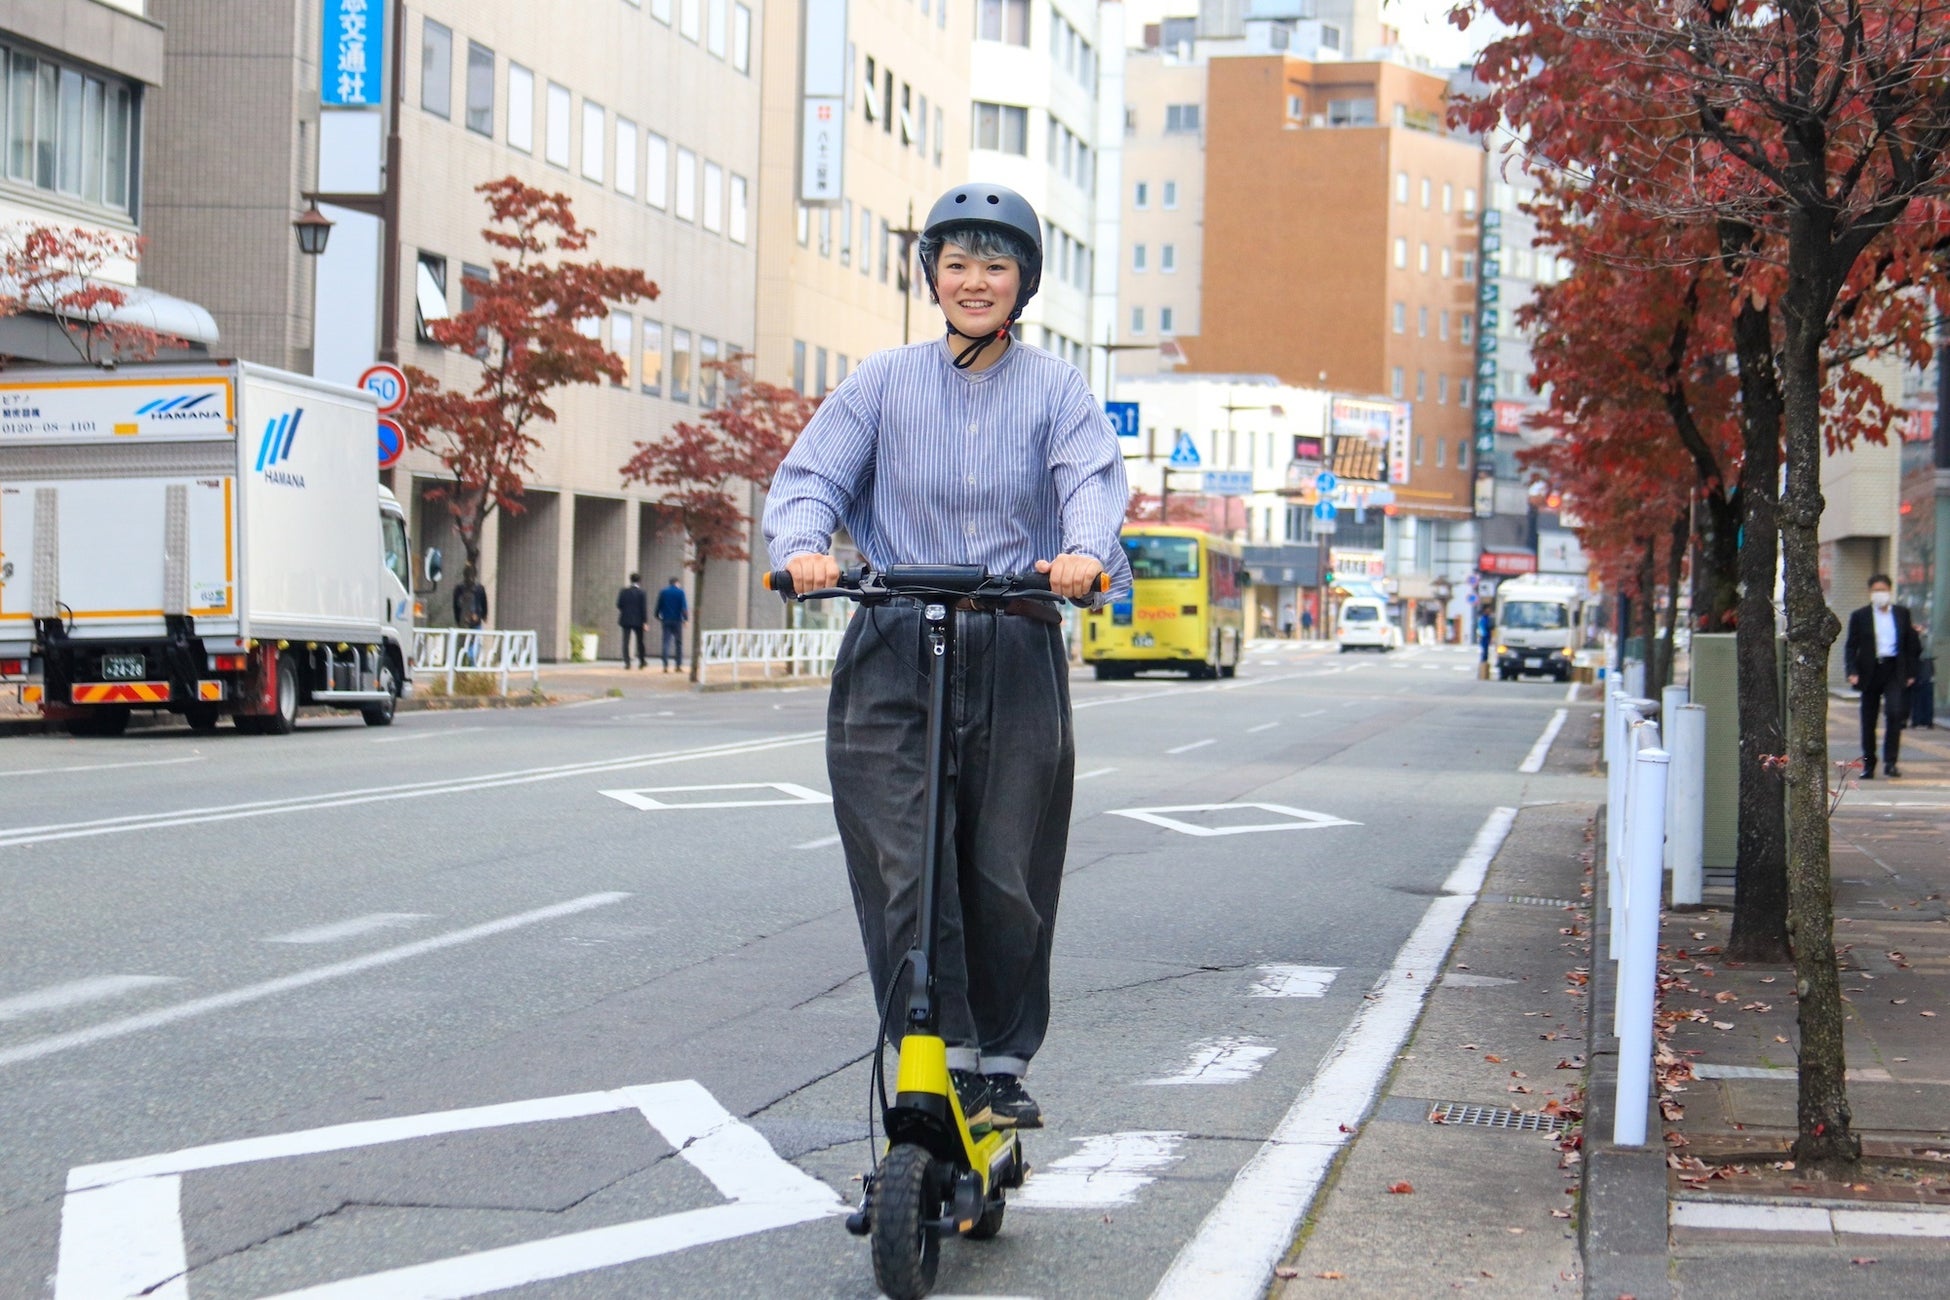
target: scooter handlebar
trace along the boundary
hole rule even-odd
[[[992,599],[1003,599],[1051,592],[1047,573],[991,574],[980,566],[897,565],[879,574],[863,568],[843,572],[836,588],[798,594],[790,570],[772,570],[764,575],[763,586],[787,599],[808,599],[830,595],[857,596],[877,590],[888,595],[957,594]],[[1095,586],[1098,593],[1110,591],[1109,573],[1099,573]]]

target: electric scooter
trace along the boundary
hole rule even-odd
[[[955,660],[955,607],[965,601],[992,608],[1016,600],[1060,601],[1043,574],[991,574],[981,566],[897,565],[879,573],[863,567],[843,573],[838,586],[795,594],[789,571],[774,571],[766,576],[765,586],[791,600],[848,597],[867,607],[901,601],[920,607],[929,691],[924,857],[916,943],[891,976],[881,1010],[870,1085],[886,1135],[886,1149],[876,1168],[865,1176],[860,1207],[845,1220],[849,1233],[870,1238],[875,1281],[891,1300],[920,1300],[935,1284],[941,1238],[952,1231],[975,1241],[993,1238],[1002,1228],[1008,1190],[1021,1187],[1029,1171],[1015,1130],[971,1132],[949,1073],[946,1044],[938,1032],[933,980],[944,847],[945,760],[952,737],[947,699]],[[903,968],[911,974],[905,1030],[901,1038],[893,1097],[887,1095],[883,1062],[891,1006]]]

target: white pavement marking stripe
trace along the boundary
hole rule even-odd
[[[1274,964],[1259,967],[1262,979],[1250,989],[1249,996],[1279,998],[1322,998],[1332,984],[1340,968],[1315,966]]]
[[[1670,1222],[1674,1228],[1723,1229],[1764,1232],[1835,1234],[1855,1236],[1950,1238],[1950,1213],[1933,1207],[1910,1210],[1860,1210],[1798,1206],[1752,1205],[1697,1201],[1675,1201],[1670,1208]]]
[[[1226,1036],[1196,1043],[1192,1060],[1176,1074],[1143,1081],[1147,1085],[1161,1086],[1229,1084],[1243,1082],[1251,1078],[1277,1049],[1254,1037],[1244,1036]]]
[[[682,811],[686,810],[790,806],[832,803],[831,796],[803,786],[787,782],[771,782],[648,788],[629,790],[603,790],[598,793],[643,811]],[[777,791],[782,797],[694,801],[681,800],[671,801],[657,799],[657,795],[720,791],[747,791],[751,790]]]
[[[1109,814],[1134,819],[1192,836],[1207,837],[1249,833],[1316,829],[1361,824],[1330,815],[1271,803],[1237,803],[1173,806],[1135,809],[1109,810]],[[1276,822],[1213,827],[1200,825],[1165,815],[1172,813],[1214,813],[1234,810],[1257,810],[1276,814],[1286,819]]]
[[[1097,768],[1074,777],[1074,781],[1084,781],[1113,773],[1118,769],[1113,766]]]
[[[403,743],[482,731],[486,729],[478,726],[465,726],[440,729],[417,729],[407,733],[374,738],[372,743]]]
[[[77,980],[0,1000],[0,1021],[12,1020],[118,996],[155,985],[176,982],[173,977],[133,975],[112,975]]]
[[[43,1038],[0,1050],[0,1068],[181,1021],[503,933],[619,902],[630,894],[605,891],[354,958],[75,1031]]]
[[[1247,734],[1254,734],[1275,728],[1281,725],[1278,721],[1272,721],[1254,726],[1247,729]]]
[[[1552,718],[1517,770],[1522,774],[1535,774],[1540,772],[1550,749],[1565,723],[1569,711],[1561,708],[1554,711]]]
[[[1578,681],[1573,680],[1568,686],[1564,697],[1567,703],[1574,702],[1578,699],[1580,684]]]
[[[720,745],[582,763],[510,771],[435,781],[366,788],[293,798],[178,810],[167,813],[130,815],[73,823],[11,828],[0,832],[0,847],[223,821],[489,789],[712,758],[741,756],[824,741],[824,731],[795,734],[770,740]]]
[[[841,837],[837,834],[819,838],[793,846],[801,850],[810,850],[821,849],[835,846],[841,844]]]
[[[65,766],[0,771],[0,777],[15,777],[135,768],[193,763],[205,761],[201,754],[174,758]]]
[[[1507,805],[1492,810],[1465,853],[1442,886],[1444,894],[1465,895],[1472,899],[1480,890],[1488,868],[1514,824],[1518,810]]]
[[[1177,755],[1215,744],[1216,740],[1211,737],[1171,748],[1165,752],[1169,755]]]
[[[1127,1131],[1072,1139],[1082,1149],[1034,1170],[1021,1191],[1009,1199],[1015,1207],[1051,1209],[1097,1209],[1132,1203],[1141,1187],[1155,1180],[1155,1174],[1177,1159],[1175,1152],[1186,1136],[1183,1132],[1155,1131]]]
[[[54,1300],[116,1300],[138,1296],[156,1300],[188,1300],[186,1247],[180,1219],[180,1176],[170,1175],[126,1180],[69,1194],[63,1203]]]
[[[408,926],[419,920],[426,919],[430,914],[406,913],[376,913],[265,938],[262,942],[307,945],[337,942],[383,929]]]
[[[1270,1138],[1239,1173],[1228,1191],[1180,1253],[1153,1293],[1152,1300],[1258,1300],[1339,1151],[1368,1114],[1376,1092],[1417,1021],[1430,986],[1442,966],[1488,865],[1474,866],[1478,854],[1493,856],[1514,819],[1514,809],[1500,808],[1491,813],[1445,889],[1461,879],[1474,879],[1468,894],[1436,898],[1396,957],[1393,967],[1331,1050],[1325,1065],[1296,1100]]]

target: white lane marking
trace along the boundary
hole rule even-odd
[[[1216,740],[1212,738],[1208,738],[1167,749],[1166,754],[1171,755],[1177,755],[1215,744]]]
[[[1254,726],[1247,729],[1247,734],[1254,734],[1275,728],[1281,725],[1279,721],[1272,721]]]
[[[261,942],[308,945],[337,942],[383,929],[409,926],[415,922],[427,918],[430,914],[408,913],[376,913],[264,938]]]
[[[445,1134],[629,1111],[639,1112],[685,1160],[714,1185],[728,1203],[405,1267],[286,1292],[278,1300],[393,1300],[470,1297],[614,1266],[699,1245],[845,1213],[834,1191],[778,1156],[758,1133],[729,1113],[693,1079],[637,1087],[364,1122],[208,1145],[160,1155],[75,1168],[69,1175],[55,1288],[55,1300],[83,1300],[132,1295],[187,1297],[179,1185],[183,1172],[352,1149]]]
[[[475,726],[465,726],[449,728],[425,728],[415,729],[405,734],[373,738],[372,743],[380,744],[391,743],[405,743],[483,731],[485,727]]]
[[[1223,1036],[1195,1044],[1192,1059],[1175,1074],[1142,1081],[1151,1086],[1208,1085],[1232,1084],[1248,1081],[1277,1049],[1257,1037],[1247,1036]]]
[[[1542,733],[1518,768],[1519,774],[1535,774],[1540,772],[1550,749],[1565,723],[1568,715],[1568,709],[1559,708],[1555,710],[1551,719]]]
[[[128,815],[80,822],[0,829],[0,847],[216,822],[498,788],[712,758],[741,756],[825,741],[824,730],[761,741],[744,742],[586,762],[390,786],[364,788],[283,799],[183,809],[165,813]]]
[[[1258,967],[1262,978],[1249,990],[1249,996],[1279,998],[1323,998],[1341,968],[1316,966],[1272,964]]]
[[[810,850],[823,849],[841,844],[841,836],[834,834],[805,842],[794,846],[798,850]]]
[[[72,981],[0,1000],[0,1022],[63,1009],[72,1006],[104,1000],[160,984],[177,982],[174,977],[135,975],[110,975]]]
[[[832,803],[831,796],[791,782],[769,782],[765,783],[739,783],[599,791],[603,795],[643,811],[681,811],[685,810],[789,806]],[[775,791],[784,797],[747,798],[700,801],[658,799],[658,795],[721,791],[759,791]]]
[[[1234,803],[1172,806],[1117,810],[1108,810],[1110,814],[1142,821],[1184,834],[1202,837],[1264,832],[1317,829],[1338,826],[1355,826],[1359,823],[1326,814],[1269,803]],[[1274,813],[1286,819],[1278,822],[1212,827],[1188,822],[1165,815],[1173,813],[1206,813],[1238,809],[1252,809]]]
[[[1517,983],[1516,980],[1499,977],[1484,976],[1461,972],[1451,972],[1444,975],[1440,982],[1444,987],[1463,988],[1488,988],[1506,986]]]
[[[1564,699],[1567,703],[1574,702],[1578,699],[1580,684],[1578,681],[1574,680],[1568,684]]]
[[[1514,824],[1518,810],[1507,805],[1492,810],[1467,849],[1442,886],[1444,894],[1465,895],[1472,899],[1480,890],[1488,868]]]
[[[1440,971],[1485,871],[1473,865],[1477,854],[1493,856],[1514,819],[1514,809],[1493,810],[1444,888],[1473,879],[1469,892],[1436,898],[1398,953],[1389,972],[1335,1044],[1325,1064],[1179,1254],[1153,1293],[1152,1300],[1259,1300],[1338,1152],[1367,1117],[1376,1093],[1415,1024],[1432,983]]]
[[[0,777],[17,777],[123,769],[185,764],[206,761],[201,754],[174,758],[76,765],[0,771]]]
[[[1319,716],[1325,713],[1326,709],[1316,709],[1296,715],[1297,719],[1304,719]]]
[[[603,892],[582,897],[345,960],[79,1030],[34,1040],[0,1051],[0,1067],[33,1060],[226,1009],[474,941],[619,902],[631,895],[621,892]]]
[[[1012,1206],[1051,1209],[1097,1209],[1133,1203],[1139,1190],[1178,1158],[1175,1152],[1186,1136],[1180,1131],[1127,1131],[1072,1139],[1081,1149],[1034,1170],[1021,1190],[1010,1198]]]
[[[1115,766],[1108,766],[1094,769],[1073,777],[1074,781],[1084,781],[1111,774],[1118,770]]]

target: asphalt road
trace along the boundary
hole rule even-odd
[[[0,1297],[515,1295],[584,1297],[875,1296],[866,1248],[838,1223],[868,1163],[866,1065],[874,1017],[826,791],[821,691],[606,700],[551,710],[404,715],[390,731],[320,720],[283,739],[161,729],[114,739],[0,738],[0,1016]],[[1282,1212],[1229,1189],[1332,1059],[1339,1079],[1388,1068],[1358,1018],[1499,808],[1558,797],[1553,776],[1518,772],[1567,696],[1560,684],[1477,682],[1472,656],[1446,648],[1357,657],[1260,644],[1234,681],[1075,682],[1080,775],[1055,963],[1055,1023],[1029,1080],[1051,1123],[1024,1140],[1036,1171],[994,1242],[944,1244],[938,1295],[1165,1297],[1175,1259],[1281,1233]]]

